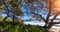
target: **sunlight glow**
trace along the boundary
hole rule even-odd
[[[56,8],[60,8],[60,0],[58,0],[55,2],[54,3],[52,7]]]
[[[56,13],[60,13],[60,0],[57,0],[52,4],[51,9],[52,7],[52,12],[54,13],[58,12]]]

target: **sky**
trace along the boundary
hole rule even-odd
[[[29,12],[30,11],[29,7],[26,6],[26,3],[22,3],[23,7],[22,5],[22,8],[21,8],[24,13],[24,14],[23,18],[26,19],[32,18],[31,15],[29,17],[28,14],[25,12],[28,11]],[[43,10],[37,10],[39,11],[39,15],[40,13],[46,20],[46,17],[48,13],[47,12],[43,12]],[[34,6],[39,7],[36,5],[40,5],[36,3],[35,2]],[[6,15],[7,17],[7,15],[3,13],[2,15],[5,17]],[[53,16],[49,17],[52,18],[53,18]],[[56,18],[60,18],[59,16]],[[6,5],[9,6],[9,4]],[[9,7],[8,7],[9,9],[11,8]],[[18,2],[19,2],[19,1],[18,0]],[[45,9],[46,9],[46,8],[45,7]]]
[[[26,11],[26,7],[24,6],[21,8],[24,14],[23,18],[26,19],[31,18],[31,16],[27,16]],[[8,16],[4,13],[2,13],[3,17],[4,17]],[[9,6],[9,4],[5,4],[8,6]],[[2,12],[7,12],[5,10]],[[7,8],[10,10],[10,7]],[[11,16],[13,13],[10,13]],[[21,0],[17,1],[19,2]],[[25,3],[22,4],[25,5]],[[29,12],[29,9],[28,10]]]

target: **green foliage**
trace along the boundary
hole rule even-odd
[[[18,3],[18,0],[8,0],[9,4],[10,2],[11,8],[12,6],[14,10],[15,8],[15,15],[19,16],[23,14],[23,12],[22,12],[20,3]],[[14,12],[13,9],[12,11]]]
[[[4,5],[3,4],[3,2],[4,1],[0,0],[0,6]]]
[[[34,26],[28,25],[24,25],[17,22],[16,22],[14,26],[13,23],[13,22],[0,22],[0,29],[3,29],[4,32],[45,32],[47,30],[43,28],[41,28],[38,26]]]
[[[8,1],[12,7],[18,7],[18,3],[19,5],[18,0],[8,0]]]
[[[35,1],[33,0],[28,0],[28,3],[33,3]]]
[[[46,29],[42,28],[41,28],[38,26],[25,25],[22,24],[17,22],[17,20],[15,24],[13,24],[12,20],[8,19],[4,22],[5,21],[0,21],[0,30],[4,29],[2,30],[5,32],[45,32]],[[17,0],[8,0],[9,3],[13,9],[11,10],[14,12],[11,12],[18,16],[24,13],[22,11],[21,9],[21,5],[17,5],[19,4]],[[28,0],[29,3],[32,3],[34,1],[32,0]],[[0,13],[0,20],[4,19],[3,18]],[[17,10],[15,12],[12,10]],[[24,0],[21,1],[23,2]],[[2,4],[1,3],[1,5],[2,5]],[[7,6],[7,8],[8,8],[8,7]],[[7,10],[8,12],[8,9]]]
[[[23,14],[22,9],[21,11],[21,7],[17,7],[15,12],[16,16],[17,14],[18,16]]]
[[[4,20],[3,19],[3,17],[0,13],[0,21]]]
[[[12,8],[12,13],[14,13],[15,12],[15,15],[20,16],[21,14],[23,14],[22,10],[21,10],[21,6],[20,3],[18,3],[18,0],[8,0],[8,2],[6,2],[6,3],[9,3],[10,8]],[[1,6],[0,8],[0,10],[2,10],[1,7],[4,9],[6,9],[6,12],[9,10],[7,8],[9,7],[5,5],[5,3],[2,3],[2,0],[0,4],[0,6]],[[3,4],[4,6],[2,7]],[[5,2],[3,1],[3,2]],[[22,1],[23,1],[23,0]]]

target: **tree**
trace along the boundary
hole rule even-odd
[[[2,0],[4,1],[1,0],[0,2],[1,2],[0,6],[4,5],[4,8],[1,8],[5,10],[4,14],[5,13],[8,15],[4,18],[3,22],[4,21],[9,17],[12,18],[13,22],[15,23],[14,19],[15,21],[17,19],[16,16],[20,16],[23,15],[22,9],[21,8],[21,4],[20,6],[21,2],[19,1],[18,3],[18,0]],[[1,9],[1,11],[2,11],[2,10]]]
[[[25,12],[32,17],[33,17],[38,20],[40,21],[40,19],[44,20],[45,24],[46,22],[45,26],[41,27],[44,28],[48,29],[47,30],[52,27],[53,24],[57,24],[60,23],[60,22],[56,23],[53,21],[55,18],[56,20],[56,18],[60,13],[59,9],[60,7],[60,1],[59,3],[60,0],[20,0],[18,3],[18,0],[6,0],[8,1],[4,0],[3,1],[1,0],[0,1],[1,2],[0,6],[4,5],[4,8],[3,9],[7,11],[3,13],[6,13],[8,15],[4,18],[3,22],[4,21],[9,17],[11,17],[14,23],[15,23],[16,18],[17,20],[16,16],[20,16],[23,15],[22,8],[21,10],[22,6],[26,6],[25,7],[28,11]],[[54,17],[50,20],[49,18],[52,16],[54,15]],[[43,14],[46,15],[44,18]],[[24,5],[22,4],[25,3]],[[57,10],[57,11],[56,12],[56,10]],[[12,13],[12,14],[11,15],[11,13]]]
[[[31,2],[27,2],[28,4],[24,4],[27,5],[28,8],[30,8],[30,13],[29,14],[31,14],[35,18],[38,19],[40,21],[40,19],[43,19],[46,24],[45,25],[43,28],[47,28],[47,30],[50,29],[54,24],[59,24],[60,22],[57,23],[57,22],[56,23],[54,21],[56,18],[60,14],[60,10],[59,9],[60,8],[60,0],[35,0]],[[46,17],[41,16],[43,15],[42,12],[44,13],[44,15],[48,15]],[[51,20],[49,18],[54,15],[54,17]],[[36,4],[35,6],[34,4]],[[37,17],[40,16],[40,17]],[[40,18],[40,19],[37,18]],[[29,3],[31,3],[29,4]],[[28,0],[29,1],[29,0]],[[29,5],[29,6],[28,6]],[[37,15],[37,16],[36,16]]]

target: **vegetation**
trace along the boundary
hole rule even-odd
[[[13,25],[13,22],[8,21],[10,22],[6,21],[4,22],[0,22],[0,32],[47,32],[45,31],[46,29],[45,28],[41,28],[38,26],[25,25],[21,24],[18,22],[15,23],[15,25]]]
[[[45,30],[47,29],[45,28],[41,28],[38,26],[29,25],[25,25],[17,21],[14,25],[13,22],[13,21],[9,19],[6,19],[6,21],[1,21],[4,19],[4,17],[2,17],[1,13],[0,16],[1,17],[0,20],[0,32],[47,32]],[[2,19],[2,20],[1,20],[1,19]]]
[[[54,21],[56,18],[60,14],[60,9],[59,9],[60,8],[60,0],[0,0],[0,30],[1,32],[5,32],[6,31],[6,32],[45,32],[46,31],[47,32],[54,24],[59,24],[60,22],[54,22]],[[35,20],[37,20],[40,21],[43,20],[45,22],[45,25],[43,26],[38,27],[38,26],[31,26],[31,25],[29,25],[27,26],[22,23],[25,19],[22,19],[24,17],[25,14],[26,16],[30,16],[32,20],[32,18],[35,18]],[[6,17],[2,17],[2,14],[7,14]],[[55,16],[52,19],[50,19],[51,16]],[[27,11],[24,11],[24,9]],[[20,21],[21,19],[22,21]],[[24,9],[21,8],[24,8]],[[10,18],[12,18],[10,19]],[[57,10],[57,11],[56,11]],[[29,18],[30,19],[30,18]],[[28,19],[27,20],[28,20]],[[51,20],[51,21],[50,21]]]
[[[3,19],[3,17],[0,13],[0,21],[4,20]]]

